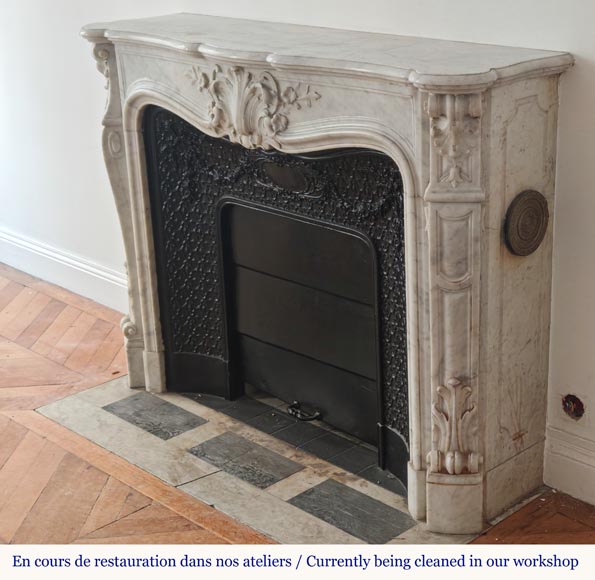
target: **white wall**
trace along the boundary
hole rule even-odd
[[[561,84],[550,388],[550,446],[562,454],[548,453],[547,481],[595,503],[595,386],[595,272],[593,256],[595,248],[595,186],[592,171],[595,166],[595,105],[595,1],[583,0],[311,0],[284,3],[277,0],[158,1],[152,0],[105,0],[99,3],[79,0],[22,0],[4,4],[0,38],[1,85],[0,130],[0,259],[116,307],[125,310],[123,254],[119,230],[100,150],[100,120],[105,96],[87,44],[77,37],[83,23],[184,11],[490,43],[572,51],[577,58],[576,68],[565,75]],[[581,397],[587,406],[586,416],[576,423],[561,412],[560,396],[569,391]]]

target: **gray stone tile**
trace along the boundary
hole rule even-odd
[[[372,544],[384,544],[415,525],[415,521],[408,515],[349,487],[333,480],[327,480],[289,500],[289,503],[358,538]]]
[[[303,469],[304,466],[283,456],[233,433],[227,432],[187,450],[195,456],[220,467],[225,471],[257,487],[263,489]]]
[[[329,432],[310,423],[304,422],[296,422],[296,423],[288,427],[274,433],[274,437],[296,446],[300,446]]]
[[[232,405],[223,409],[222,412],[231,417],[245,422],[267,412],[273,410],[269,406],[259,401],[245,397],[235,400]]]
[[[175,448],[174,439],[165,441],[94,405],[90,404],[79,398],[72,396],[38,409],[38,412],[90,440],[159,478],[171,485],[176,486],[198,479],[212,472],[214,468],[205,469],[206,464],[198,460],[183,449]]]
[[[221,467],[228,462],[233,460],[253,450],[257,445],[245,438],[230,432],[226,432],[222,434],[193,447],[187,450],[189,453],[214,465]]]
[[[290,417],[281,411],[274,409],[275,410],[270,410],[254,418],[247,421],[247,424],[266,433],[273,434],[280,430],[295,424],[296,420]]]
[[[322,459],[327,459],[354,447],[354,444],[350,441],[334,433],[326,432],[325,434],[302,445],[299,446],[303,450],[313,454]]]
[[[362,541],[345,532],[276,497],[269,493],[246,483],[225,472],[221,471],[212,475],[191,482],[181,487],[183,491],[269,536],[280,543],[291,544],[358,544]]]
[[[224,412],[226,408],[231,406],[234,402],[230,400],[227,400],[222,397],[197,393],[180,393],[182,396],[195,401],[203,405],[215,410],[219,411]]]
[[[375,451],[359,445],[351,448],[328,459],[328,461],[352,473],[357,473],[371,466],[377,465],[378,461],[378,453]]]
[[[148,393],[143,392],[107,405],[103,409],[140,428],[164,440],[169,439],[206,423],[205,419]]]
[[[263,447],[255,445],[255,449],[225,464],[221,469],[259,488],[264,489],[291,475],[301,470],[305,467],[297,463]]]
[[[401,496],[406,497],[407,495],[407,491],[404,485],[393,475],[389,472],[381,469],[376,465],[374,465],[361,470],[357,475],[375,484]]]

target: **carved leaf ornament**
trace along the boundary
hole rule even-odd
[[[456,188],[462,183],[472,183],[472,178],[468,165],[473,150],[477,145],[479,131],[480,101],[478,95],[431,95],[428,104],[428,112],[430,116],[430,132],[433,145],[441,158],[442,164],[438,176],[439,182],[448,183],[452,188]]]
[[[470,402],[472,391],[471,387],[464,385],[457,379],[450,379],[445,386],[438,386],[437,391],[437,399],[432,408],[432,412],[435,448],[429,453],[428,459],[431,472],[458,475],[465,473],[478,473],[481,460],[480,454],[471,450],[476,430],[476,406]]]
[[[276,136],[287,129],[289,122],[288,115],[293,108],[311,107],[313,102],[319,99],[321,95],[307,86],[303,90],[301,85],[289,86],[282,90],[279,83],[271,73],[266,71],[256,76],[242,67],[232,66],[224,70],[217,64],[209,74],[201,71],[199,67],[193,66],[186,76],[201,93],[206,92],[210,98],[208,106],[208,127],[217,137],[225,137],[248,148],[281,148]]]

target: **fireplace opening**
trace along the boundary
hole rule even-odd
[[[239,393],[247,383],[291,404],[289,412],[300,420],[319,419],[370,444],[377,444],[380,419],[378,389],[379,364],[378,347],[376,261],[372,242],[360,233],[326,223],[307,219],[233,199],[224,199],[220,207],[220,230],[226,302],[231,390]]]
[[[248,149],[222,138],[210,137],[166,109],[150,106],[144,110],[143,131],[167,390],[215,395],[232,400],[242,395],[247,382],[291,404],[301,418],[317,417],[377,447],[381,465],[405,483],[408,454],[407,352],[403,188],[402,176],[393,160],[381,152],[355,148],[295,154]]]

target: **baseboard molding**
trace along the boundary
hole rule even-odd
[[[85,258],[15,233],[0,229],[0,262],[60,286],[122,312],[128,312],[127,278],[125,274],[93,262]]]
[[[546,484],[552,487],[591,504],[595,504],[595,441],[584,438],[550,426],[547,430],[546,441],[544,479]]]

